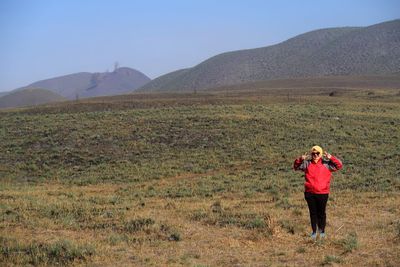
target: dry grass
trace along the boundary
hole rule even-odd
[[[21,218],[14,221],[3,217],[1,236],[15,239],[22,243],[51,243],[60,240],[69,240],[74,244],[92,244],[96,253],[88,259],[93,264],[105,265],[202,266],[247,266],[288,265],[307,266],[339,262],[345,266],[395,266],[399,264],[400,247],[396,237],[396,222],[400,215],[400,193],[363,193],[341,192],[331,194],[331,199],[328,203],[328,221],[327,232],[329,237],[323,242],[311,243],[308,239],[308,211],[301,192],[292,195],[288,200],[291,204],[291,208],[287,209],[277,207],[273,196],[266,194],[257,194],[249,198],[240,195],[227,193],[209,199],[195,198],[168,199],[153,197],[140,201],[130,199],[128,195],[122,196],[118,204],[110,205],[107,201],[119,195],[123,187],[115,185],[103,185],[76,187],[69,188],[57,184],[18,188],[3,188],[0,195],[3,204],[10,210],[17,212]],[[47,203],[62,203],[66,205],[65,195],[78,196],[71,202],[76,205],[95,199],[102,203],[94,206],[99,206],[112,213],[118,210],[124,210],[124,215],[114,221],[116,227],[92,228],[107,220],[103,215],[93,216],[87,224],[80,222],[75,225],[69,225],[65,222],[38,216],[30,208],[28,203],[43,203],[41,209],[45,209]],[[220,212],[239,215],[257,214],[266,221],[258,227],[242,227],[237,224],[219,224],[212,220],[192,219],[200,211],[207,216],[215,219],[214,214]],[[154,223],[132,231],[125,231],[122,223],[136,218],[150,218]],[[346,250],[346,237],[355,232],[358,245],[352,251]],[[76,260],[75,264],[86,264],[88,261]],[[215,210],[215,203],[219,203],[219,208]]]

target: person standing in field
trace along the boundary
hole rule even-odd
[[[315,242],[317,236],[317,226],[320,239],[325,238],[326,214],[326,205],[329,197],[331,177],[331,173],[342,169],[342,162],[338,159],[325,151],[324,153],[320,146],[313,146],[311,149],[311,159],[308,159],[308,153],[306,153],[295,160],[293,169],[305,172],[305,199],[308,205],[312,230],[311,237]]]

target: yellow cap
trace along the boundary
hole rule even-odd
[[[311,148],[311,152],[316,151],[320,153],[322,156],[323,151],[321,147],[319,146],[314,146]]]

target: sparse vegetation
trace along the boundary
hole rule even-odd
[[[400,221],[396,221],[395,224],[395,237],[399,242],[400,240]]]
[[[146,219],[139,219],[131,220],[124,225],[124,230],[130,233],[134,233],[142,230],[145,228],[147,228],[152,225],[154,225],[155,221],[149,218],[144,218]]]
[[[353,232],[351,233],[349,233],[346,238],[339,240],[339,244],[341,245],[344,250],[344,253],[349,253],[358,248],[359,245],[358,242],[357,234]]]
[[[324,260],[323,265],[328,265],[332,263],[341,263],[342,261],[342,259],[340,257],[332,255],[327,255]]]
[[[342,92],[335,97],[312,95],[305,97],[294,94],[289,98],[260,91],[256,98],[242,93],[207,95],[201,93],[186,95],[145,95],[95,100],[88,100],[35,108],[0,112],[0,213],[1,261],[8,265],[113,265],[160,266],[165,265],[200,266],[265,265],[267,257],[270,265],[313,265],[334,263],[384,265],[379,255],[385,254],[385,262],[394,266],[399,264],[397,240],[399,211],[398,207],[400,183],[398,170],[400,130],[400,100],[397,92],[376,90],[373,98],[360,91]],[[316,143],[344,160],[344,171],[334,174],[331,199],[328,203],[327,241],[311,247],[307,238],[309,223],[308,213],[303,194],[303,177],[291,170],[293,159]],[[382,234],[382,226],[390,229],[387,237],[371,238]],[[325,253],[315,253],[314,248]]]
[[[67,265],[76,262],[87,261],[95,252],[95,248],[89,245],[77,245],[68,240],[61,240],[50,243],[31,242],[27,244],[18,242],[17,240],[1,237],[0,240],[0,258],[3,263],[8,262],[19,265]]]

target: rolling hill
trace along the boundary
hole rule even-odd
[[[42,89],[25,89],[21,90],[15,91],[11,93],[0,98],[0,108],[22,107],[27,106],[33,106],[47,103],[63,101],[67,100],[67,99],[58,94],[48,90]]]
[[[139,89],[139,91],[191,91],[250,82],[279,79],[330,76],[363,75],[384,75],[399,72],[400,66],[400,20],[396,20],[365,27],[352,27],[321,29],[309,32],[295,37],[276,45],[259,48],[229,52],[217,55],[203,62],[192,68],[176,71],[156,78]]]
[[[312,91],[329,92],[334,92],[338,90],[342,91],[367,90],[392,90],[400,92],[400,75],[396,74],[390,75],[373,75],[355,76],[351,75],[345,76],[336,76],[314,77],[302,78],[280,79],[250,82],[239,84],[216,87],[204,90],[204,92],[254,92],[262,93],[266,91],[278,93],[278,91],[285,93],[292,91],[301,94]]]
[[[150,81],[150,78],[138,71],[127,67],[119,68],[112,72],[96,73],[92,73],[84,72],[72,74],[44,80],[33,83],[25,87],[17,89],[18,90],[37,88],[41,88],[49,90],[69,99],[75,99],[76,97],[83,98],[99,96],[104,96],[122,94],[129,92],[138,88]]]

